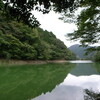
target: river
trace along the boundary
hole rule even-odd
[[[37,97],[36,97],[30,100],[84,100],[84,94],[85,94],[84,90],[87,89],[97,92],[100,92],[100,64],[98,63],[99,64],[94,63],[91,61],[70,61],[70,63],[74,64],[74,68],[72,68],[66,77],[63,82],[58,85],[56,85],[56,86],[51,92],[43,93]],[[93,99],[88,99],[91,100]]]

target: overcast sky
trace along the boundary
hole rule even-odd
[[[74,44],[77,44],[79,42],[73,42],[66,40],[65,34],[66,35],[68,33],[73,32],[76,28],[77,27],[73,24],[65,23],[61,20],[58,19],[60,16],[61,15],[56,13],[52,11],[48,14],[43,14],[39,12],[33,12],[35,16],[40,22],[41,26],[39,26],[45,30],[47,30],[53,32],[56,36],[58,38],[63,41],[66,46],[68,47]]]

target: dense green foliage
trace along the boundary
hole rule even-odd
[[[80,4],[81,7],[84,8],[78,16],[77,19],[77,23],[78,29],[68,36],[71,36],[71,39],[79,39],[79,37],[82,44],[83,45],[87,45],[97,43],[99,40],[100,36],[99,32],[100,34],[100,27],[99,23],[100,19],[100,8],[99,10],[100,4],[100,0],[93,0],[95,1],[91,0],[81,0],[82,2]]]
[[[15,18],[19,21],[22,21],[26,24],[32,27],[36,27],[40,24],[39,23],[32,13],[31,11],[34,10],[36,10],[43,13],[43,14],[47,13],[52,10],[58,12],[66,11],[66,9],[70,9],[70,10],[74,9],[74,6],[76,6],[74,3],[75,0],[1,0],[0,2],[4,4],[4,9],[2,9],[8,17],[9,14],[9,18]]]
[[[96,51],[98,52],[95,52],[94,59],[93,60],[97,62],[100,62],[100,51]]]
[[[69,40],[79,40],[82,45],[84,46],[88,46],[92,44],[99,43],[100,39],[100,22],[99,24],[100,20],[100,0],[80,0],[79,5],[77,8],[77,10],[73,10],[75,11],[71,13],[69,12],[62,17],[63,20],[64,18],[66,22],[67,19],[67,23],[69,19],[70,22],[76,22],[77,28],[78,29],[73,32],[68,34],[67,37],[71,39]],[[93,48],[89,49],[89,51],[93,51],[98,49],[96,48]],[[100,52],[100,48],[99,46],[99,50]]]
[[[54,34],[51,32],[45,31],[39,28],[37,29],[32,29],[25,25],[21,23],[17,23],[16,21],[8,21],[3,15],[1,16],[0,17],[0,58],[13,59],[33,60],[37,60],[38,59],[42,60],[53,59],[71,59],[75,57],[75,55],[67,49],[63,42],[56,38]]]
[[[49,12],[51,10],[58,12],[60,12],[64,15],[65,13],[65,17],[70,18],[72,17],[72,22],[74,22],[73,20],[76,19],[77,20],[75,20],[78,27],[78,29],[72,33],[69,34],[70,39],[75,40],[73,39],[78,40],[80,39],[80,41],[82,44],[82,45],[86,46],[90,44],[94,44],[99,42],[100,38],[100,23],[99,25],[100,17],[100,0],[67,0],[22,0],[24,1],[16,0],[1,0],[0,3],[0,10],[11,19],[13,18],[23,22],[28,25],[32,27],[35,27],[39,25],[39,23],[35,17],[31,12],[32,10],[36,10],[44,13],[44,14]],[[78,8],[82,8],[81,11],[81,13],[75,18],[75,12]],[[6,2],[3,2],[4,1]]]
[[[49,92],[56,87],[56,85],[60,84],[64,80],[70,70],[71,70],[72,66],[71,68],[70,64],[44,64],[42,65],[22,65],[10,66],[6,65],[4,66],[0,66],[0,100],[29,100],[38,96],[42,94],[43,93]]]
[[[42,40],[43,40],[50,45],[51,51],[52,49],[51,54],[52,58],[50,59],[64,59],[62,58],[67,59],[76,59],[76,57],[74,53],[73,53],[67,48],[66,47],[62,41],[58,39],[56,39],[55,35],[51,32],[48,33],[48,31],[42,31],[42,29],[39,29],[40,36]]]

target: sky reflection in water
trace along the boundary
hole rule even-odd
[[[84,89],[88,88],[86,89],[92,89],[96,91],[98,91],[99,90],[100,92],[100,75],[96,75],[84,76],[75,76],[71,74],[68,74],[67,78],[65,79],[63,83],[60,84],[63,85],[67,85],[80,87]]]
[[[81,61],[78,62],[81,62],[81,63],[76,64],[76,67],[73,69],[71,71],[67,76],[64,81],[64,82],[57,86],[55,87],[57,88],[53,89],[51,93],[49,92],[48,92],[45,94],[43,94],[31,100],[84,100],[84,91],[82,90],[87,89],[91,89],[95,91],[100,91],[100,77],[99,73],[91,62],[83,63]]]

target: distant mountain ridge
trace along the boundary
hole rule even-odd
[[[85,55],[86,51],[87,48],[90,48],[90,45],[89,47],[83,47],[78,44],[76,44],[69,47],[69,48],[75,55],[76,53],[76,56],[80,59],[87,59],[91,57],[93,55],[89,54],[91,55]]]

